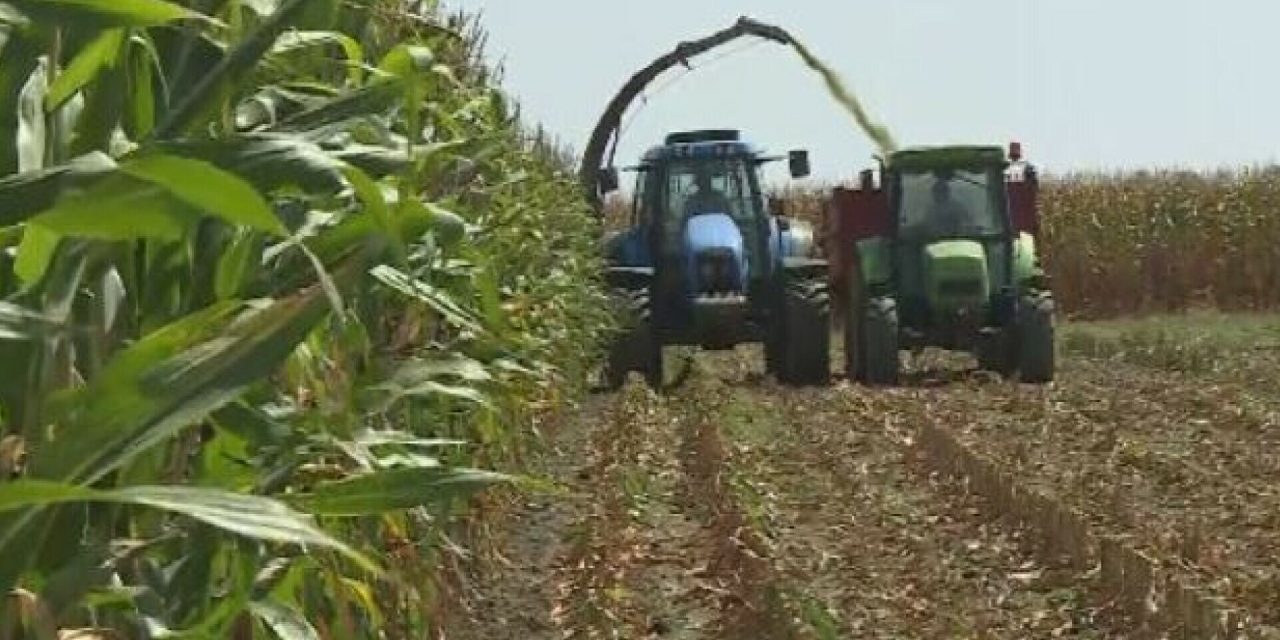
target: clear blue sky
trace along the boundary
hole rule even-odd
[[[1280,156],[1280,90],[1275,65],[1280,62],[1280,3],[1272,0],[1075,0],[1067,3],[1032,0],[723,1],[717,0],[444,0],[444,5],[483,11],[490,36],[490,58],[505,65],[504,88],[521,102],[528,119],[538,121],[580,151],[605,104],[632,73],[682,40],[706,35],[746,15],[787,28],[844,77],[876,119],[887,124],[901,145],[965,142],[998,143],[1021,140],[1030,158],[1050,172],[1156,166],[1207,167],[1271,162]],[[618,163],[628,164],[670,129],[735,126],[772,151],[809,148],[817,180],[848,179],[870,164],[873,147],[792,51],[770,43],[763,43],[708,64],[715,52],[694,60],[696,70],[654,97],[635,115],[619,146]],[[786,174],[779,165],[769,176],[776,179]]]

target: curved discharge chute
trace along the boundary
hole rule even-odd
[[[583,155],[579,171],[579,178],[589,202],[599,211],[601,204],[600,181],[605,152],[611,140],[616,141],[622,118],[627,109],[652,81],[666,71],[678,65],[689,66],[689,59],[742,37],[753,36],[792,47],[807,65],[822,76],[829,92],[851,115],[860,128],[872,139],[886,158],[897,146],[887,128],[871,120],[854,94],[846,88],[840,77],[783,28],[759,22],[748,17],[740,17],[734,25],[704,38],[679,43],[673,50],[655,60],[632,76],[609,103],[593,131]]]

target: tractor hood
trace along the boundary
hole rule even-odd
[[[697,292],[713,289],[720,292],[745,292],[748,269],[743,234],[731,217],[721,213],[693,215],[686,222],[684,237],[684,250],[691,281],[689,285]]]
[[[946,240],[929,244],[923,248],[924,281],[929,302],[938,311],[946,313],[979,308],[988,302],[990,295],[990,279],[988,273],[986,252],[982,244],[972,240]]]

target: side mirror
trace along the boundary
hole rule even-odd
[[[809,176],[811,171],[809,158],[807,150],[794,150],[789,152],[789,164],[790,174],[792,178],[801,178]]]
[[[619,175],[616,167],[601,168],[598,173],[598,180],[602,193],[611,193],[618,190],[619,186]]]

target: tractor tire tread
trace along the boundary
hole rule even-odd
[[[814,386],[828,384],[830,377],[830,299],[826,280],[805,279],[789,282],[783,292],[781,303],[782,323],[780,334],[776,337],[775,352],[772,356],[774,373],[783,384],[798,386]]]
[[[1018,329],[1018,366],[1019,378],[1022,382],[1040,384],[1052,382],[1055,372],[1055,347],[1054,302],[1052,296],[1045,291],[1024,298],[1019,306]]]

